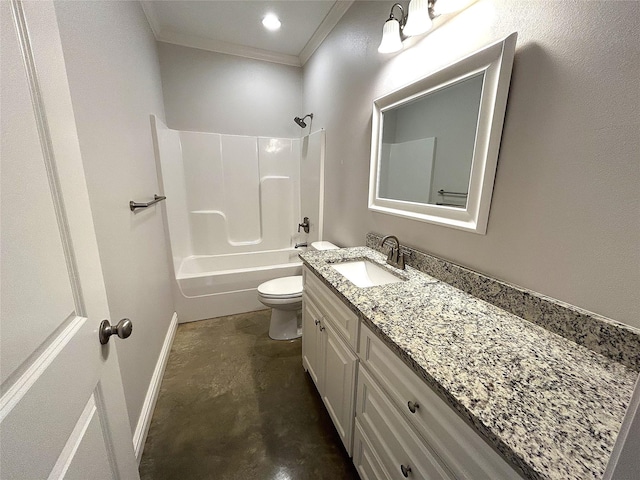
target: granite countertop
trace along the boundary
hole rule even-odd
[[[304,253],[300,255],[304,263],[335,293],[392,349],[451,406],[455,409],[513,465],[518,466],[527,479],[600,479],[603,475],[638,375],[635,371],[532,323],[414,269],[399,270],[387,265],[383,255],[365,246],[345,249]],[[331,267],[332,262],[368,258],[407,280],[403,282],[367,288],[358,288]]]

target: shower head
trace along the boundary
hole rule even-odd
[[[310,113],[301,118],[299,117],[295,117],[294,120],[301,128],[306,128],[307,125],[305,121],[303,120],[309,117],[312,119],[313,119],[313,115],[314,114]]]

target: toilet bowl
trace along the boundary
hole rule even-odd
[[[302,276],[299,275],[279,278],[262,283],[258,288],[258,297],[260,302],[266,306],[272,309],[269,333],[270,338],[277,340],[288,340],[300,337],[301,332],[298,326],[298,320],[299,312],[302,307],[302,291],[303,287]]]
[[[272,309],[269,333],[269,337],[275,340],[289,340],[298,338],[302,335],[301,324],[301,315],[303,283],[302,275],[277,278],[258,285],[258,298],[261,303]],[[335,249],[339,248],[330,242],[320,241],[311,243],[310,250],[325,250]]]

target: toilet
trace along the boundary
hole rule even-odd
[[[265,282],[258,286],[258,298],[261,303],[272,309],[269,333],[270,338],[276,340],[289,340],[298,338],[302,335],[301,326],[301,317],[303,282],[301,275],[278,278]],[[310,250],[330,250],[340,248],[330,242],[324,241],[318,241],[311,244]]]

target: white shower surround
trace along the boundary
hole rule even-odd
[[[170,242],[174,279],[174,300],[181,323],[265,308],[257,299],[257,286],[266,280],[301,273],[301,263],[293,243],[314,241],[322,238],[322,187],[324,146],[324,130],[300,139],[252,137],[171,130],[152,115],[152,130],[154,135],[159,182],[167,199],[165,206],[167,233]],[[311,230],[309,234],[297,233],[297,225],[305,215],[310,218]]]

